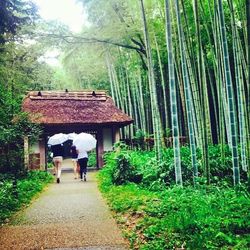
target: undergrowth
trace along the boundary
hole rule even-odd
[[[24,205],[29,204],[32,198],[44,188],[44,186],[51,182],[53,179],[52,175],[46,172],[42,171],[32,171],[28,172],[27,176],[17,180],[16,183],[6,175],[4,177],[6,178],[1,178],[0,183],[0,222],[1,224],[6,221],[6,219],[10,217],[13,213],[19,209]]]
[[[225,166],[218,166],[223,163],[215,160],[219,155],[217,148],[213,148],[212,153],[213,161],[211,167],[213,184],[209,186],[205,185],[202,180],[194,188],[189,180],[192,176],[188,171],[184,172],[186,180],[184,188],[178,187],[174,185],[171,179],[171,165],[164,163],[160,165],[155,164],[152,152],[119,150],[106,156],[106,165],[102,171],[98,175],[100,188],[103,194],[106,198],[111,208],[115,213],[116,218],[123,228],[125,236],[129,239],[132,249],[150,250],[183,249],[236,249],[243,250],[250,249],[250,200],[248,191],[243,186],[239,189],[235,190],[230,183],[230,170]],[[189,161],[187,152],[187,158],[184,163],[189,169]],[[228,159],[224,159],[224,163],[230,164]],[[172,152],[168,152],[170,160]],[[134,177],[133,174],[137,176],[136,181]]]

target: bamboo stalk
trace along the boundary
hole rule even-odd
[[[182,185],[182,179],[181,166],[180,153],[179,136],[178,115],[177,107],[176,92],[176,86],[174,70],[174,61],[172,43],[172,32],[171,25],[170,8],[169,4],[170,0],[165,0],[166,22],[166,38],[168,53],[168,60],[169,78],[170,90],[171,112],[172,129],[173,137],[174,158],[175,166],[175,172],[176,184],[183,186]]]
[[[228,102],[229,118],[229,122],[231,130],[232,146],[232,155],[233,169],[233,173],[234,185],[236,185],[240,184],[240,173],[238,161],[237,142],[237,133],[236,122],[235,107],[233,93],[233,89],[231,75],[229,61],[228,48],[226,36],[226,32],[224,16],[223,8],[222,4],[222,0],[218,0],[218,8],[220,27],[220,33],[223,44],[223,58],[225,77],[226,83],[226,87]]]
[[[242,82],[241,71],[242,65],[241,67],[240,55],[240,51],[238,37],[236,24],[235,19],[234,7],[233,6],[232,0],[229,0],[229,4],[231,17],[231,22],[233,37],[233,51],[234,61],[235,73],[237,92],[238,115],[239,127],[240,142],[241,150],[241,161],[243,171],[247,171],[246,148],[246,137],[244,108],[243,106],[242,87],[243,83]]]
[[[204,169],[206,173],[207,183],[209,186],[210,182],[210,170],[208,158],[208,147],[207,130],[207,126],[206,122],[207,118],[206,110],[206,99],[205,101],[206,93],[206,83],[205,78],[203,75],[204,69],[203,71],[204,66],[202,58],[203,57],[203,53],[201,40],[200,29],[200,18],[198,6],[198,1],[194,0],[194,9],[195,23],[196,29],[197,43],[198,73],[197,82],[198,82],[200,98],[200,102],[202,121],[202,142],[203,140],[202,149],[203,161]]]
[[[155,148],[157,159],[161,159],[162,155],[161,151],[162,149],[161,141],[162,135],[161,123],[159,111],[159,107],[157,97],[157,93],[155,79],[153,63],[152,55],[149,37],[146,18],[144,5],[144,1],[140,0],[141,6],[141,12],[143,24],[143,28],[146,48],[147,58],[148,69],[149,83],[150,94],[151,100],[153,128],[154,134]]]
[[[193,122],[191,101],[190,88],[189,78],[187,72],[187,67],[186,60],[184,52],[184,37],[182,28],[181,24],[180,13],[179,7],[178,0],[175,0],[175,5],[177,20],[178,32],[179,42],[179,46],[181,58],[181,62],[183,78],[185,95],[185,100],[187,112],[188,130],[189,134],[190,146],[192,163],[193,171],[194,185],[196,180],[195,180],[198,175],[198,169],[196,153],[196,149],[194,133],[194,129]]]

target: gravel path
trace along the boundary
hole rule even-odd
[[[127,244],[122,237],[118,228],[98,190],[95,177],[97,173],[93,172],[88,173],[87,178],[87,182],[81,182],[73,179],[73,173],[69,173],[63,172],[60,184],[51,184],[48,189],[41,194],[38,199],[33,202],[31,206],[19,213],[10,225],[6,225],[0,228],[0,248],[5,250],[10,249],[53,249],[70,250],[74,249],[99,250],[123,250],[128,249]]]

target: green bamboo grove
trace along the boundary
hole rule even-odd
[[[133,117],[135,123],[122,132],[124,137],[133,138],[138,130],[142,131],[147,136],[153,138],[157,159],[161,160],[163,147],[170,146],[174,147],[174,160],[176,175],[176,183],[182,186],[182,176],[180,156],[180,142],[184,140],[190,147],[194,181],[199,176],[205,176],[209,185],[210,179],[210,172],[208,148],[210,144],[220,144],[222,161],[224,153],[224,145],[229,145],[232,156],[232,178],[235,186],[239,184],[241,172],[249,172],[250,140],[250,91],[249,73],[250,49],[250,19],[249,0],[206,0],[202,1],[194,0],[129,0],[125,2],[120,0],[100,1],[93,0],[85,2],[91,20],[93,24],[88,32],[90,38],[98,30],[98,41],[91,45],[84,43],[79,46],[79,38],[75,45],[73,39],[69,49],[74,55],[74,63],[79,64],[86,59],[78,52],[90,46],[94,46],[99,55],[107,74],[107,81],[110,85],[110,92],[118,107]],[[65,67],[69,69],[73,64],[73,60],[68,59],[65,63]],[[202,163],[197,161],[197,149],[202,152]],[[83,81],[80,86],[84,88],[88,84]]]

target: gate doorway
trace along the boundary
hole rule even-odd
[[[98,153],[97,151],[97,147],[86,154],[88,154],[88,168],[94,169],[98,169],[97,160]],[[73,144],[73,140],[68,140],[63,143],[62,143],[64,150],[63,156],[63,160],[70,160],[71,162],[71,148]],[[50,147],[51,146],[47,144],[46,147],[46,169],[52,168],[53,167],[52,158],[53,160],[52,153]],[[91,132],[91,133],[96,139],[96,131],[95,133]],[[90,133],[89,131],[85,131],[84,133]],[[68,164],[66,165],[70,166],[73,164]],[[49,137],[48,138],[49,140]]]

